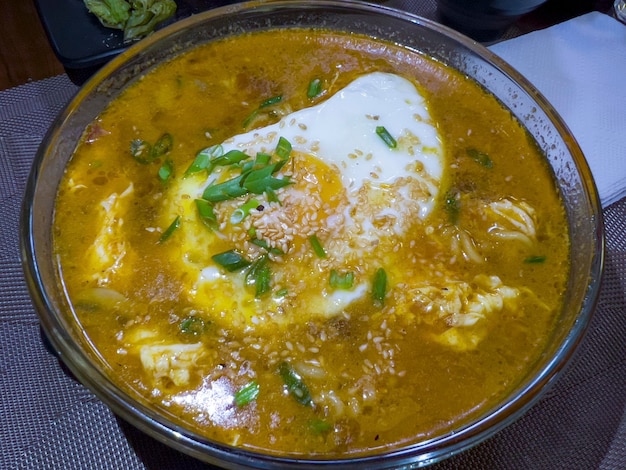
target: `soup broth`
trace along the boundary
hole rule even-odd
[[[131,394],[191,430],[222,443],[279,455],[331,457],[369,454],[442,435],[480,416],[510,392],[540,356],[560,308],[568,273],[569,248],[566,216],[549,169],[533,139],[496,99],[463,75],[417,52],[366,37],[321,30],[297,29],[259,32],[207,43],[166,62],[133,83],[86,130],[59,189],[54,222],[54,244],[61,278],[79,326],[113,380]]]

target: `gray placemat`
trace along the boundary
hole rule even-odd
[[[117,418],[93,394],[72,378],[54,356],[47,351],[41,338],[37,317],[30,302],[19,259],[19,213],[23,191],[33,157],[52,120],[78,89],[64,75],[0,92],[0,206],[3,222],[0,226],[0,419],[4,436],[0,443],[0,469],[204,469],[208,467],[159,443]],[[432,467],[436,470],[470,468],[525,469],[626,469],[626,237],[626,199],[605,209],[607,236],[606,273],[597,311],[584,340],[568,368],[553,388],[518,421],[475,448]]]

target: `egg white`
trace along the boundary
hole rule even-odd
[[[395,74],[375,72],[360,77],[322,103],[290,114],[272,125],[235,136],[223,143],[224,151],[239,149],[253,156],[258,152],[272,152],[280,137],[286,138],[295,150],[312,155],[332,166],[340,173],[342,184],[350,194],[355,194],[367,181],[374,187],[379,188],[396,180],[400,177],[412,177],[422,180],[431,193],[420,201],[421,210],[418,215],[423,219],[432,211],[443,170],[443,154],[440,136],[427,108],[426,100],[413,83]],[[378,126],[383,126],[398,143],[397,148],[390,148],[375,131]],[[418,171],[422,164],[425,171]]]

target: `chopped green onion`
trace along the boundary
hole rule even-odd
[[[266,240],[254,238],[250,241],[255,245],[265,249],[269,252],[276,255],[283,255],[284,251],[278,248],[274,247],[270,247]]]
[[[460,202],[458,196],[459,196],[457,191],[451,189],[445,194],[444,199],[445,209],[448,215],[448,219],[450,223],[455,224],[457,223],[459,218],[460,212]]]
[[[271,276],[271,272],[268,263],[268,259],[267,255],[263,255],[256,260],[251,264],[250,268],[246,274],[245,283],[249,286],[254,285],[256,290],[255,294],[257,298],[270,290]]]
[[[277,156],[282,159],[287,159],[292,151],[292,145],[288,140],[281,136],[279,139],[275,152]]]
[[[280,204],[280,202],[274,190],[270,188],[267,188],[265,192],[266,193],[268,202],[275,202]]]
[[[280,160],[272,165],[273,168],[272,173],[276,173],[281,170],[288,160],[288,158],[281,158]],[[289,146],[289,151],[291,151],[291,144],[289,144],[289,142],[285,140]]]
[[[180,225],[181,217],[177,216],[174,220],[169,226],[162,234],[158,241],[158,243],[162,243],[164,242],[171,237],[174,232]]]
[[[262,181],[253,183],[246,180],[244,186],[249,189],[251,193],[258,194],[262,194],[268,191],[275,191],[291,184],[291,180],[288,178],[267,178]]]
[[[265,249],[269,251],[270,247],[266,240],[262,239],[254,239],[250,241],[255,245]]]
[[[235,403],[238,407],[242,407],[250,403],[255,400],[258,396],[260,391],[260,386],[256,380],[252,380],[241,388],[235,393],[234,398]]]
[[[376,133],[385,143],[389,148],[396,148],[397,144],[396,140],[395,140],[384,126],[377,126],[376,129]]]
[[[244,165],[241,174],[229,180],[216,184],[212,184],[206,187],[203,193],[203,198],[210,202],[218,202],[236,198],[248,193],[259,194],[270,191],[277,190],[292,183],[288,178],[278,178],[271,176],[280,170],[287,161],[286,157],[272,164],[267,164],[258,168],[248,165]],[[250,157],[246,154],[239,151],[230,151],[225,155],[216,159],[214,164],[231,164],[238,163],[242,160]],[[266,158],[262,155],[257,157],[257,161],[261,163],[265,162]],[[285,139],[280,146],[284,149],[289,144]]]
[[[218,226],[217,218],[214,212],[213,205],[206,200],[202,199],[195,199],[195,201],[199,216],[204,225],[213,230],[217,230]]]
[[[248,173],[248,177],[246,178],[246,182],[255,182],[262,179],[266,178],[271,175],[275,172],[275,166],[278,164],[276,163],[257,168],[254,169]]]
[[[279,373],[290,395],[299,403],[303,405],[312,405],[313,402],[308,388],[300,376],[290,364],[286,362],[282,362],[279,367]]]
[[[323,434],[331,430],[333,426],[329,423],[321,419],[313,419],[308,422],[309,427],[313,433],[313,434],[318,435]]]
[[[271,164],[262,167],[256,168],[249,173],[249,177],[245,180],[247,182],[255,181],[266,178],[271,175],[277,172],[284,166],[285,162],[281,160]]]
[[[384,300],[386,295],[387,283],[387,274],[383,268],[379,268],[376,272],[374,276],[372,290],[372,297],[375,302],[379,304],[384,304]]]
[[[227,152],[227,153],[211,159],[211,163],[216,166],[226,166],[238,163],[251,157],[249,155],[239,150],[231,150]]]
[[[234,210],[230,217],[230,223],[232,224],[236,224],[240,223],[243,219],[245,219],[248,214],[248,211],[245,211],[243,208],[239,207],[238,208]]]
[[[546,256],[530,256],[525,259],[524,262],[530,264],[540,264],[545,262],[546,260]]]
[[[242,174],[230,180],[228,180],[222,183],[209,185],[204,190],[202,198],[210,202],[218,202],[233,199],[248,193],[247,189],[242,187],[242,182],[248,174]]]
[[[135,139],[131,141],[131,154],[136,161],[143,164],[147,164],[151,163],[156,159],[168,153],[173,148],[173,137],[168,133],[164,133],[153,146],[147,141],[140,139]]]
[[[259,113],[259,109],[255,110],[247,117],[245,118],[242,124],[242,125],[244,129],[246,128],[255,120]]]
[[[241,174],[248,173],[252,171],[257,165],[256,166],[256,161],[249,160],[240,165],[241,170]]]
[[[320,95],[322,91],[322,81],[318,78],[314,78],[316,79],[311,80],[308,86],[307,93],[307,97],[310,99],[314,98]]]
[[[270,291],[271,287],[271,271],[269,265],[266,263],[256,270],[255,275],[255,295],[257,298],[261,296]]]
[[[253,188],[260,181],[266,181],[275,171],[275,167],[277,163],[268,165],[258,168],[256,168],[248,172],[244,181],[242,182],[245,184],[252,184]]]
[[[170,159],[166,159],[163,164],[159,169],[158,174],[159,179],[164,182],[168,180],[171,176],[173,173],[173,163]]]
[[[199,153],[207,153],[209,156],[211,160],[213,160],[223,155],[224,154],[224,150],[222,145],[221,144],[217,144],[204,149]]]
[[[139,139],[135,139],[131,141],[130,150],[132,155],[134,159],[140,163],[145,164],[151,163],[152,159],[151,144],[146,141]]]
[[[310,242],[315,253],[319,258],[325,258],[327,255],[325,250],[321,243],[315,234],[314,234],[309,237],[309,242]]]
[[[217,145],[201,150],[196,156],[193,162],[184,174],[187,175],[206,169],[210,174],[215,166],[226,166],[239,163],[243,160],[250,158],[250,156],[243,152],[238,150],[232,150],[224,154],[222,145]]]
[[[270,247],[267,241],[263,240],[259,238],[255,238],[252,242],[253,245],[259,246],[262,248],[264,248],[269,251]]]
[[[348,290],[353,287],[354,279],[354,272],[346,272],[342,274],[337,271],[338,270],[333,269],[330,274],[329,281],[330,286],[336,289]]]
[[[275,292],[275,297],[279,298],[284,297],[288,294],[288,289],[286,288],[281,288]]]
[[[228,250],[228,251],[211,256],[215,262],[230,272],[234,272],[242,269],[250,265],[251,263],[235,250]]]
[[[185,176],[194,173],[195,173],[208,168],[210,164],[211,160],[222,155],[223,151],[221,145],[215,145],[204,149],[197,153],[195,159],[185,172]]]
[[[266,153],[258,152],[256,156],[255,163],[254,162],[255,167],[259,167],[268,165],[270,163],[272,155]]]
[[[231,224],[237,224],[243,221],[247,216],[251,210],[257,208],[259,205],[259,201],[256,199],[251,199],[235,210],[232,214],[230,218]]]
[[[493,167],[493,163],[489,155],[474,148],[468,148],[466,151],[467,155],[469,156],[478,163],[482,166],[489,169]]]
[[[283,99],[282,95],[278,95],[270,98],[262,102],[257,109],[256,109],[249,115],[244,120],[242,125],[246,129],[257,117],[261,109],[269,107],[274,105],[278,103]]]
[[[283,97],[282,95],[278,95],[273,97],[272,97],[264,101],[260,104],[259,109],[262,109],[267,107],[272,106],[282,101]]]
[[[151,150],[151,154],[152,160],[164,155],[169,152],[170,152],[173,146],[173,138],[171,134],[165,133],[158,139],[154,145]]]
[[[282,161],[265,167],[251,171],[243,181],[242,186],[250,192],[254,194],[261,194],[267,191],[268,188],[274,190],[279,189],[292,183],[288,178],[276,178],[271,175],[277,171],[279,167],[282,167]]]
[[[194,336],[198,336],[203,333],[206,325],[202,318],[192,316],[186,318],[179,324],[179,328],[181,332],[187,335]]]

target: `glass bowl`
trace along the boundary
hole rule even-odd
[[[159,441],[206,462],[229,468],[255,467],[274,468],[337,466],[344,468],[383,468],[403,466],[418,467],[433,463],[472,447],[511,423],[523,414],[557,378],[581,340],[597,300],[601,278],[604,248],[601,212],[598,196],[589,168],[574,138],[554,109],[523,77],[495,55],[473,41],[441,25],[414,15],[383,6],[354,1],[314,1],[285,0],[236,4],[202,13],[175,24],[134,45],[99,71],[78,93],[53,123],[35,158],[25,194],[21,224],[22,259],[26,278],[43,330],[61,359],[78,379],[89,388],[120,417]],[[551,167],[566,208],[571,240],[571,272],[562,310],[552,337],[543,354],[515,389],[497,406],[487,410],[472,422],[439,437],[374,456],[329,460],[283,458],[246,451],[210,441],[172,422],[151,408],[129,396],[112,382],[90,353],[88,343],[69,314],[68,301],[59,287],[59,277],[52,250],[51,231],[56,193],[66,165],[86,126],[137,77],[168,58],[204,42],[242,32],[293,26],[318,27],[362,33],[420,51],[472,78],[496,97],[524,125],[543,151]]]

